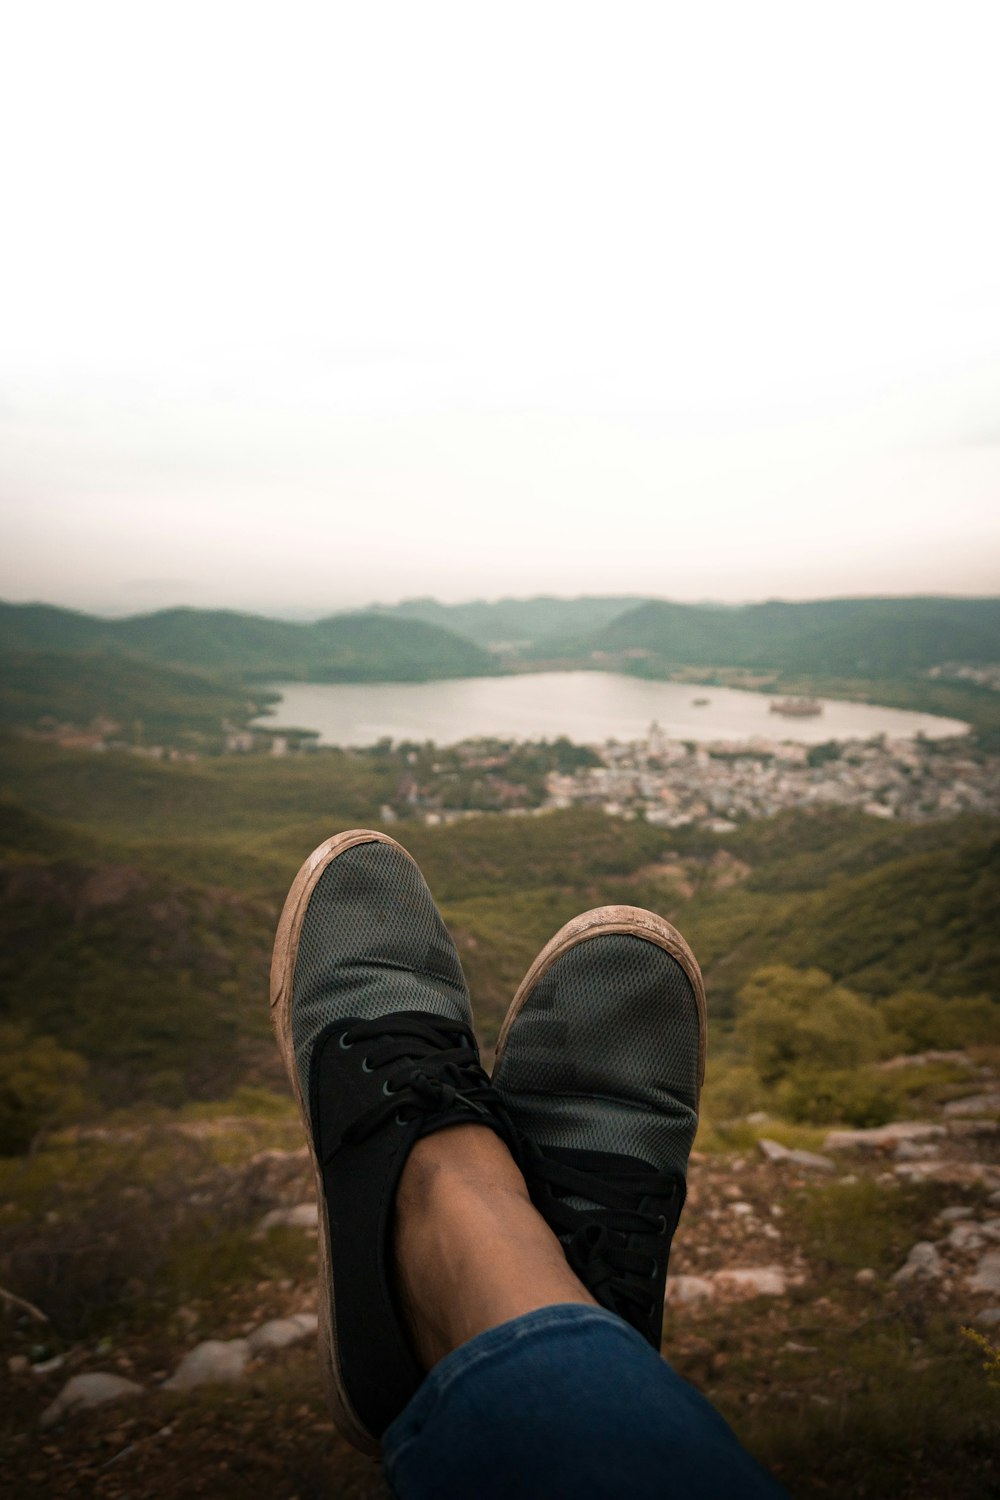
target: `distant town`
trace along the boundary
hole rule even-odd
[[[850,740],[807,745],[775,738],[697,743],[672,739],[654,722],[643,739],[584,746],[563,739],[533,742],[477,738],[446,747],[386,740],[361,750],[318,746],[313,731],[225,727],[212,753],[227,756],[343,755],[373,760],[386,777],[387,796],[381,811],[385,823],[411,818],[438,825],[486,812],[520,815],[576,806],[592,807],[625,819],[640,817],[663,828],[695,827],[725,833],[746,819],[766,818],[788,809],[838,805],[881,818],[920,822],[966,813],[992,815],[1000,814],[1000,756],[984,748],[974,737]],[[134,725],[131,743],[111,719],[95,719],[85,728],[49,719],[26,735],[67,749],[125,753],[177,763],[201,760],[205,751],[148,742]]]
[[[649,823],[672,828],[694,825],[725,832],[744,819],[766,818],[787,809],[832,805],[855,808],[876,817],[923,821],[965,812],[994,814],[1000,811],[1000,757],[976,751],[963,739],[943,741],[878,739],[807,746],[789,742],[759,739],[744,743],[685,744],[667,740],[654,723],[646,740],[626,745],[607,744],[600,750],[602,765],[548,776],[546,807],[592,805],[621,816],[644,816]]]

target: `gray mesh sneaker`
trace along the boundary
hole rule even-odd
[[[319,1209],[319,1352],[332,1413],[341,1432],[361,1450],[376,1454],[382,1432],[409,1401],[425,1375],[414,1358],[394,1297],[391,1230],[396,1188],[410,1149],[418,1138],[456,1123],[486,1123],[514,1147],[515,1134],[479,1061],[468,992],[456,951],[414,860],[393,840],[372,830],[353,830],[329,839],[309,856],[291,887],[278,927],[271,970],[272,1018],[290,1082],[299,1105],[315,1171]]]
[[[687,1162],[696,1131],[706,1048],[706,1003],[701,973],[689,946],[669,923],[646,909],[610,905],[582,914],[563,927],[538,955],[514,997],[498,1039],[493,1082],[521,1136],[525,1174],[535,1205],[560,1239],[573,1269],[599,1303],[622,1316],[659,1349],[668,1256],[685,1195]]]

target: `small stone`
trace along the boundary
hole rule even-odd
[[[143,1387],[123,1377],[107,1373],[89,1373],[72,1377],[52,1403],[43,1412],[39,1422],[46,1428],[75,1411],[90,1408],[130,1396],[143,1394]]]
[[[876,1271],[872,1268],[866,1267],[857,1271],[855,1275],[855,1281],[860,1285],[872,1285],[876,1280]]]
[[[990,1251],[982,1256],[974,1274],[967,1279],[966,1284],[968,1290],[975,1292],[1000,1293],[1000,1251]]]
[[[987,1243],[987,1239],[980,1231],[980,1227],[976,1222],[957,1222],[952,1228],[944,1243],[949,1247],[960,1251],[964,1250],[979,1249]]]
[[[817,1347],[804,1345],[790,1340],[784,1343],[781,1347],[781,1352],[786,1352],[804,1354],[813,1354],[818,1352]]]
[[[768,1160],[775,1163],[784,1162],[809,1170],[831,1171],[835,1170],[834,1163],[827,1158],[815,1153],[801,1149],[790,1149],[773,1140],[762,1138],[758,1141],[758,1146]]]
[[[982,1310],[974,1319],[974,1324],[977,1328],[987,1330],[1000,1326],[1000,1305]]]
[[[945,1184],[964,1186],[980,1182],[991,1186],[1000,1174],[1000,1168],[990,1163],[955,1160],[936,1160],[901,1163],[894,1168],[895,1175],[912,1182],[935,1181]]]
[[[316,1316],[312,1314],[300,1314],[293,1317],[270,1320],[251,1332],[247,1340],[251,1354],[257,1355],[263,1352],[282,1349],[304,1340],[316,1334],[318,1323]]]
[[[902,1161],[912,1161],[933,1159],[939,1157],[941,1147],[931,1142],[923,1143],[903,1140],[896,1146],[894,1154],[896,1159]]]
[[[13,1375],[18,1375],[26,1372],[29,1368],[29,1361],[25,1355],[13,1355],[8,1360],[8,1370]]]
[[[904,1265],[891,1278],[894,1284],[903,1285],[918,1281],[938,1280],[942,1274],[941,1260],[937,1250],[933,1244],[925,1241],[917,1243],[911,1250]]]
[[[714,1294],[714,1287],[712,1281],[703,1277],[687,1275],[669,1276],[666,1284],[665,1301],[667,1305],[684,1305],[711,1298]]]
[[[752,1125],[756,1125],[768,1123],[771,1118],[767,1112],[762,1110],[758,1110],[752,1112],[745,1116],[746,1122]]]
[[[30,1365],[32,1373],[38,1376],[44,1376],[57,1371],[65,1364],[65,1357],[60,1354],[41,1362]]]
[[[258,1226],[258,1233],[265,1233],[274,1227],[288,1227],[315,1230],[318,1225],[318,1211],[315,1199],[287,1208],[277,1208],[267,1213],[261,1220]]]
[[[928,1140],[947,1135],[944,1125],[927,1122],[897,1122],[883,1126],[851,1130],[836,1130],[829,1132],[824,1141],[824,1150],[859,1149],[891,1150],[904,1140]]]
[[[716,1288],[727,1295],[740,1298],[750,1298],[758,1296],[781,1296],[785,1294],[787,1286],[786,1274],[780,1266],[773,1265],[764,1267],[727,1269],[716,1273],[714,1280]]]
[[[948,1223],[974,1217],[974,1211],[972,1207],[965,1205],[955,1205],[942,1210],[937,1216],[938,1220]]]
[[[167,1390],[184,1391],[209,1383],[230,1383],[243,1378],[251,1350],[246,1339],[236,1339],[231,1341],[208,1340],[199,1344],[183,1358],[173,1376],[165,1382],[163,1388]]]
[[[782,1161],[788,1154],[788,1149],[778,1142],[768,1138],[760,1138],[757,1143],[759,1149],[766,1159],[770,1161]]]
[[[753,1207],[750,1203],[743,1201],[736,1201],[729,1204],[731,1212],[739,1216],[745,1216],[752,1215],[753,1211]]]
[[[990,1193],[987,1198],[987,1203],[992,1207],[1000,1208],[1000,1189],[999,1189]]]
[[[943,1107],[943,1113],[950,1117],[986,1115],[1000,1112],[1000,1091],[991,1091],[949,1101]]]

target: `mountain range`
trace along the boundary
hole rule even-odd
[[[553,661],[592,666],[606,658],[628,654],[634,671],[645,657],[654,673],[679,667],[735,667],[871,677],[907,673],[951,661],[982,663],[1000,660],[1000,598],[856,598],[791,603],[774,601],[738,606],[687,604],[616,596],[563,599],[542,597],[446,605],[427,598],[330,616],[307,625],[234,611],[178,608],[113,620],[42,604],[0,604],[0,652],[48,652],[118,656],[244,680],[281,677],[320,681],[411,680],[481,675]]]

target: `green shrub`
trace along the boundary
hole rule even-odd
[[[840,1123],[858,1128],[882,1125],[894,1118],[898,1108],[898,1094],[886,1077],[870,1070],[821,1070],[803,1065],[792,1070],[776,1088],[776,1101],[780,1113],[798,1123],[827,1124]]]
[[[879,1010],[859,995],[834,983],[830,976],[817,969],[798,971],[780,964],[758,970],[739,993],[733,1043],[744,1048],[764,1085],[775,1085],[800,1066],[818,1071],[851,1069],[892,1052],[893,1038]]]
[[[710,1061],[701,1103],[704,1115],[714,1120],[733,1120],[767,1107],[766,1093],[754,1068],[746,1064],[721,1063],[715,1066]]]
[[[906,1050],[923,1051],[930,1049],[953,1050],[980,1043],[996,1042],[1000,1036],[1000,1006],[985,995],[972,998],[946,998],[915,990],[905,990],[889,996],[880,1007],[889,1026],[899,1035]]]
[[[87,1073],[87,1063],[79,1055],[61,1047],[49,1037],[34,1037],[22,1026],[3,1024],[0,1028],[0,1155],[15,1155],[26,1151],[40,1130],[67,1123],[85,1111],[89,1100],[81,1084]]]

